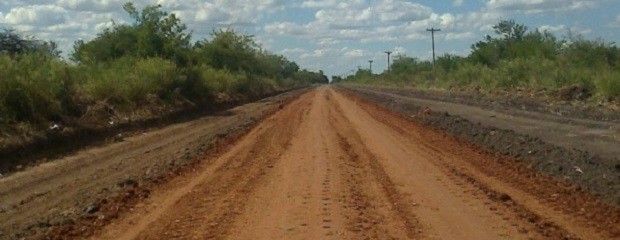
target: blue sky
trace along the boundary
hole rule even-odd
[[[241,33],[255,35],[258,42],[271,52],[281,54],[310,70],[324,70],[329,76],[348,74],[359,67],[368,68],[368,60],[374,60],[373,71],[380,72],[386,68],[387,62],[384,51],[389,50],[399,54],[425,59],[431,59],[430,34],[424,30],[431,27],[443,29],[436,36],[436,49],[438,56],[445,53],[468,55],[471,45],[493,31],[490,27],[503,19],[513,19],[533,29],[537,28],[554,32],[558,37],[566,36],[569,31],[589,39],[602,38],[610,42],[620,42],[620,0],[434,0],[413,1],[399,0],[295,0],[291,1],[281,0],[135,0],[135,4],[140,7],[150,4],[160,4],[168,11],[177,14],[194,33],[195,40],[206,38],[212,29],[231,28]],[[0,0],[0,27],[10,27],[37,38],[57,41],[65,53],[71,52],[72,43],[79,39],[88,40],[113,23],[125,23],[127,18],[121,7],[126,0],[26,0],[16,1]]]

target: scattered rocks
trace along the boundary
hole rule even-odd
[[[512,200],[512,198],[507,194],[504,193],[500,195],[499,198],[502,202],[507,202]]]
[[[89,205],[85,210],[85,212],[89,214],[93,214],[99,211],[100,209],[100,205],[98,204],[92,204],[94,205]]]
[[[48,228],[52,226],[52,224],[51,224],[47,221],[39,221],[36,225],[37,227],[44,228]]]
[[[62,211],[60,214],[60,216],[67,217],[74,215],[77,212],[73,209],[67,209],[69,210]]]
[[[60,125],[56,123],[53,124],[48,128],[52,131],[60,131],[62,130]]]
[[[122,188],[127,187],[136,187],[138,186],[138,182],[134,179],[133,178],[129,178],[127,179],[122,181],[118,183],[118,186]]]
[[[591,91],[587,88],[584,87],[580,85],[575,85],[567,87],[566,87],[559,90],[559,98],[565,101],[580,100],[582,101],[587,99],[591,97],[592,95]]]
[[[580,173],[583,174],[584,173],[582,169],[580,167],[576,166],[574,166],[575,171]]]
[[[114,142],[120,142],[124,141],[124,138],[122,134],[120,133],[116,135],[115,135],[113,139]]]
[[[64,219],[61,223],[61,225],[66,225],[64,226],[73,225],[75,224],[75,221],[72,219]]]

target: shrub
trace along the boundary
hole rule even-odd
[[[37,53],[21,55],[13,58],[6,56],[0,56],[0,76],[4,76],[0,81],[0,112],[5,120],[28,121],[47,118],[57,118],[62,111],[60,99],[62,91],[67,87],[65,83],[70,82],[63,79],[66,75],[65,73],[70,70],[68,66],[58,60],[47,55]]]

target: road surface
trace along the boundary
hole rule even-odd
[[[375,106],[344,95],[327,86],[323,86],[302,96],[265,120],[218,157],[195,167],[195,171],[176,177],[112,223],[97,231],[92,239],[610,239],[618,237],[617,218],[591,222],[586,216],[565,211],[562,204],[542,200],[528,189],[546,186],[524,177],[497,162],[493,155],[459,142],[448,136],[392,114]],[[554,187],[549,187],[549,195],[555,194]]]

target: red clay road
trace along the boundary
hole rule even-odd
[[[352,97],[324,86],[303,95],[263,122],[214,160],[197,166],[196,171],[175,178],[129,212],[99,231],[93,239],[609,239],[618,237],[618,219],[603,219],[564,210],[572,205],[543,200],[531,188],[546,188],[552,196],[559,187],[552,179],[530,180],[523,172],[494,159],[494,155],[459,142],[452,138]]]

